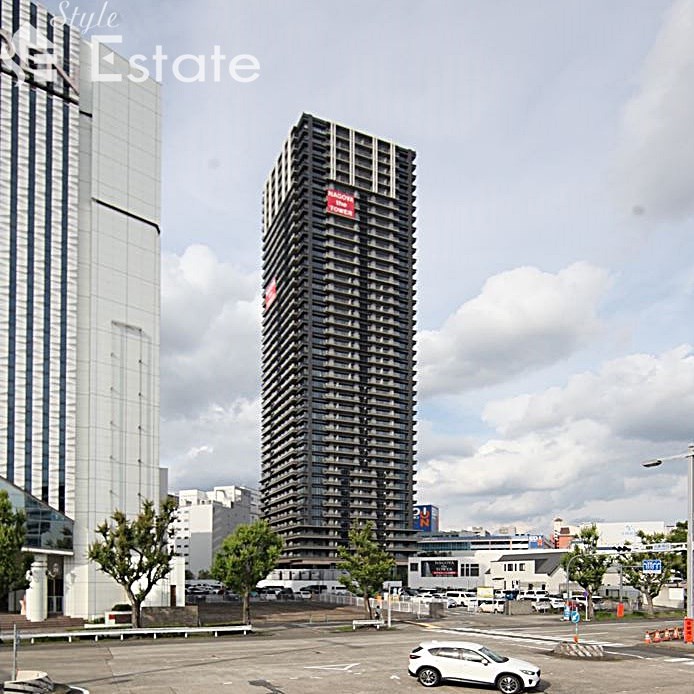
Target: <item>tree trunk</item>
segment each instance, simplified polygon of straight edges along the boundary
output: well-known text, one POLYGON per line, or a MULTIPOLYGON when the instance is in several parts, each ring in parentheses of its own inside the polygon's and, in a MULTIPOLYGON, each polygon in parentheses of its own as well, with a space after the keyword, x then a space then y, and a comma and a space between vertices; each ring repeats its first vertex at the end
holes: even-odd
POLYGON ((141 607, 142 601, 137 601, 134 594, 130 591, 126 589, 126 594, 131 605, 131 624, 132 628, 140 628, 141 624, 141 607))
POLYGON ((242 622, 245 626, 251 624, 250 591, 245 591, 242 596, 242 622))
POLYGON ((645 609, 646 615, 650 618, 654 618, 655 614, 653 603, 653 598, 647 590, 644 594, 646 601, 645 609))
POLYGON ((369 597, 367 593, 364 593, 363 597, 365 610, 366 619, 373 619, 370 601, 369 597))
POLYGON ((586 590, 587 594, 586 600, 587 610, 587 618, 589 621, 593 620, 594 615, 594 611, 592 599, 592 592, 586 590))

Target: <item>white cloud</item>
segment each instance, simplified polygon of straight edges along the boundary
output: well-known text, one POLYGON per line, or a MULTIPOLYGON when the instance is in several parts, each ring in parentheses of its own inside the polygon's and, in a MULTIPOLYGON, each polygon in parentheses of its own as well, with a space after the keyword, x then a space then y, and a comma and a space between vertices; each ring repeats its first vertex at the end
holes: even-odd
POLYGON ((584 419, 599 421, 607 425, 615 436, 653 441, 685 439, 692 428, 692 413, 694 409, 694 356, 689 346, 682 346, 658 356, 639 354, 622 357, 604 364, 597 373, 584 373, 572 376, 565 388, 552 388, 540 393, 521 396, 491 403, 484 410, 483 418, 505 436, 518 436, 528 432, 548 429, 584 419))
POLYGON ((259 475, 260 407, 259 402, 260 374, 260 273, 243 273, 230 264, 220 261, 208 247, 193 244, 180 255, 164 254, 162 264, 161 410, 161 464, 170 467, 170 488, 175 489, 237 483, 257 486, 259 475))
POLYGON ((584 345, 601 328, 596 309, 610 283, 606 270, 579 261, 555 274, 545 273, 534 267, 522 267, 490 277, 477 297, 463 304, 446 321, 439 331, 422 331, 418 336, 420 393, 424 396, 458 392, 501 382, 528 371, 545 367, 569 356, 584 345))
POLYGON ((162 412, 165 419, 182 413, 193 414, 211 403, 223 406, 238 397, 255 397, 259 390, 260 368, 259 364, 261 307, 259 273, 243 273, 228 263, 220 262, 207 246, 194 245, 187 248, 182 255, 167 254, 163 256, 162 269, 161 379, 162 385, 162 412))
POLYGON ((461 527, 466 525, 511 523, 546 531, 552 517, 622 520, 645 514, 651 519, 675 520, 686 515, 684 464, 656 473, 642 469, 639 462, 649 458, 683 452, 692 432, 691 414, 694 409, 694 355, 690 347, 680 347, 659 355, 630 355, 604 364, 597 372, 574 375, 564 387, 489 403, 484 412, 485 421, 496 428, 498 436, 477 446, 474 452, 444 458, 436 456, 421 461, 418 479, 418 501, 437 504, 446 509, 441 518, 442 527, 461 527))
POLYGON ((260 473, 260 400, 235 399, 228 407, 210 406, 192 416, 172 418, 162 421, 162 465, 169 468, 169 490, 193 488, 209 489, 216 485, 239 484, 257 487, 260 473))
POLYGON ((677 0, 670 9, 652 48, 644 63, 638 91, 623 109, 622 140, 618 153, 615 176, 618 194, 627 209, 645 213, 649 218, 672 220, 683 219, 694 213, 694 141, 691 130, 694 119, 694 42, 694 0, 677 0))

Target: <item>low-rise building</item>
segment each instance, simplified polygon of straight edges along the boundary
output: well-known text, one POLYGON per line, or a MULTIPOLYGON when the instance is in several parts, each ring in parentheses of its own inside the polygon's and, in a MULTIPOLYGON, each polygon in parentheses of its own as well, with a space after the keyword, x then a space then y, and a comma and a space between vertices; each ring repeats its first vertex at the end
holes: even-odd
POLYGON ((210 492, 193 489, 180 491, 178 495, 179 505, 177 518, 174 524, 174 543, 177 554, 185 559, 185 569, 197 576, 201 570, 209 570, 216 554, 225 538, 240 525, 252 522, 258 518, 258 491, 244 487, 231 485, 216 487, 210 492))
MULTIPOLYGON (((545 590, 549 593, 560 593, 566 590, 566 574, 561 566, 561 562, 566 552, 562 550, 544 550, 537 552, 516 552, 504 554, 490 563, 490 572, 491 584, 496 588, 504 590, 524 590, 528 589, 545 590)), ((570 590, 577 589, 573 583, 570 590)))

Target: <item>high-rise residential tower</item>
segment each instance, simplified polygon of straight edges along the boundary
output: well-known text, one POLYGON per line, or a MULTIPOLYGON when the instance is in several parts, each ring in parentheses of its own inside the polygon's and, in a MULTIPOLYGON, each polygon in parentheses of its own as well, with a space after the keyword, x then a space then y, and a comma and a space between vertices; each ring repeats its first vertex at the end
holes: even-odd
POLYGON ((76 30, 31 0, 0 0, 0 488, 7 489, 15 506, 25 508, 28 518, 27 549, 35 556, 26 603, 30 619, 39 621, 52 611, 78 617, 96 616, 123 599, 123 592, 87 558, 88 544, 95 539, 95 528, 117 508, 130 515, 138 512, 143 498, 159 499, 159 428, 160 124, 159 87, 153 80, 131 81, 129 63, 103 45, 89 45, 76 30))
POLYGON ((379 137, 305 114, 292 129, 265 184, 263 199, 263 242, 262 451, 261 514, 285 540, 281 566, 328 568, 335 565, 337 547, 346 544, 351 524, 373 521, 378 541, 402 564, 414 552, 413 513, 415 441, 414 427, 415 397, 415 152, 379 137))

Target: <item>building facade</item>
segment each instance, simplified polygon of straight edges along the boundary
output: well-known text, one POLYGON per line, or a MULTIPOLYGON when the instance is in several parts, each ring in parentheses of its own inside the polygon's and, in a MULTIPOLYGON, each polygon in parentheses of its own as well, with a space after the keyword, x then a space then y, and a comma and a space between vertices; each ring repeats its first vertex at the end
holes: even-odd
POLYGON ((415 151, 354 129, 304 114, 292 129, 265 184, 263 196, 263 280, 265 292, 262 335, 262 448, 261 513, 286 542, 280 566, 329 568, 337 562, 337 547, 346 545, 351 524, 373 521, 378 541, 402 564, 415 549, 413 528, 415 437, 415 280, 415 151))
POLYGON ((496 550, 501 551, 539 549, 545 549, 549 547, 549 542, 544 536, 535 534, 508 534, 480 532, 481 533, 467 532, 445 531, 433 534, 421 533, 417 539, 417 555, 456 554, 479 550, 496 550))
POLYGON ((32 618, 41 618, 48 610, 82 617, 95 616, 123 598, 119 588, 86 559, 89 543, 95 539, 94 529, 117 508, 134 515, 144 498, 159 499, 159 374, 160 254, 159 237, 160 121, 159 86, 152 81, 130 82, 128 62, 101 46, 98 52, 71 26, 57 22, 45 8, 27 0, 0 1, 0 46, 3 50, 0 77, 0 397, 0 477, 27 495, 73 522, 71 537, 59 546, 29 547, 36 557, 26 601, 32 618), (111 81, 93 81, 93 67, 112 76, 111 81))
POLYGON ((178 513, 174 526, 175 534, 174 539, 176 554, 184 560, 186 570, 197 576, 201 570, 208 571, 225 538, 240 525, 250 523, 258 519, 258 492, 251 488, 232 486, 215 487, 212 491, 203 491, 195 489, 180 491, 178 495, 178 513))

